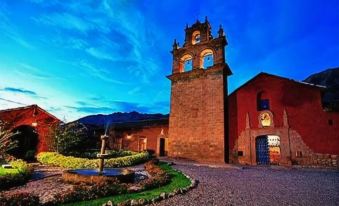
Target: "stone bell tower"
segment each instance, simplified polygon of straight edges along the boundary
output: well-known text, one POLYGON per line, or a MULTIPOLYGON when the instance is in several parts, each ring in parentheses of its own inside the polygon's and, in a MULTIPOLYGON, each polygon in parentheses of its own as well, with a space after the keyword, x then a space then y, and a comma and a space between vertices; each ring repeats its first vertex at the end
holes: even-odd
POLYGON ((211 33, 211 27, 207 19, 202 23, 198 21, 191 26, 186 26, 185 33, 185 42, 181 48, 175 39, 172 52, 173 56, 172 74, 167 77, 171 80, 171 98, 169 128, 169 139, 168 152, 170 157, 177 157, 195 160, 201 162, 228 162, 228 114, 227 91, 227 76, 231 74, 231 70, 225 61, 225 47, 227 43, 222 27, 220 26, 217 37, 214 38, 211 33))

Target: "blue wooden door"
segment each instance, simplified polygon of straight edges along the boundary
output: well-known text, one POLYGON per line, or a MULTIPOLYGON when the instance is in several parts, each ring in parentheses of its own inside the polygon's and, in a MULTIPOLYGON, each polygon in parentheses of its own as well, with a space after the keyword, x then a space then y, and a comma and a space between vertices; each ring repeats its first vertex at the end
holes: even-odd
POLYGON ((256 156, 257 164, 260 165, 268 165, 270 161, 269 156, 269 150, 267 136, 260 136, 256 138, 256 156))

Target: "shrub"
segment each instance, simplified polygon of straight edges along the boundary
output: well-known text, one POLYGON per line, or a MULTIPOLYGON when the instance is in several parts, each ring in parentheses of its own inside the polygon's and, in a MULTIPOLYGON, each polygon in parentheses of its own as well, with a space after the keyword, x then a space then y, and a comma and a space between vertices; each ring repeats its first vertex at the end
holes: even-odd
POLYGON ((9 163, 13 166, 13 168, 17 170, 16 172, 11 173, 0 176, 0 190, 7 189, 11 187, 23 184, 29 179, 33 171, 33 168, 26 163, 25 161, 21 160, 16 160, 9 163))
POLYGON ((33 195, 29 193, 16 193, 14 194, 3 196, 0 194, 0 206, 16 206, 20 205, 29 206, 35 206, 40 205, 39 201, 39 197, 35 195, 33 195))
POLYGON ((170 181, 170 177, 165 170, 163 170, 160 166, 156 165, 160 162, 158 161, 151 160, 145 164, 145 169, 151 176, 150 178, 145 180, 142 183, 141 181, 141 186, 145 189, 149 189, 162 186, 166 184, 170 181))
MULTIPOLYGON (((70 156, 66 156, 53 152, 42 152, 37 155, 37 160, 43 164, 44 164, 66 168, 74 168, 72 169, 81 168, 98 168, 99 166, 99 159, 78 158, 76 157, 70 156)), ((105 162, 105 167, 122 167, 129 166, 144 162, 148 160, 149 156, 147 152, 142 152, 144 153, 136 153, 132 155, 128 156, 114 158, 106 159, 105 162)))

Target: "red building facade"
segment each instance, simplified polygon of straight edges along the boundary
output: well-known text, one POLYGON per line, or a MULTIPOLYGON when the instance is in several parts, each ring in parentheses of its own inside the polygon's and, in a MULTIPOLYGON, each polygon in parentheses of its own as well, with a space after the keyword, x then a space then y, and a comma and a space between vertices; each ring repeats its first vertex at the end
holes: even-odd
POLYGON ((325 112, 322 106, 322 93, 324 87, 298 82, 285 78, 264 73, 260 73, 232 93, 229 97, 229 128, 230 158, 231 162, 243 164, 272 164, 289 165, 293 164, 331 166, 338 166, 339 144, 339 113, 335 112, 325 112))
POLYGON ((36 105, 31 105, 31 106, 15 108, 14 109, 0 110, 0 120, 1 120, 9 124, 10 129, 14 131, 23 127, 30 128, 38 135, 38 139, 37 144, 35 149, 36 153, 51 150, 50 146, 52 141, 53 135, 52 137, 53 130, 61 121, 57 118, 43 109, 36 105))

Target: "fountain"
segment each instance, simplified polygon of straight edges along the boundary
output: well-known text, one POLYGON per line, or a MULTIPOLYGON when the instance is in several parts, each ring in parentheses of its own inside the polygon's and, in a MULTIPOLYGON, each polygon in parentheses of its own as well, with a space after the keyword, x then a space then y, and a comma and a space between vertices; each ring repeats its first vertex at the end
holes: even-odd
POLYGON ((101 147, 100 154, 97 154, 97 157, 100 158, 99 167, 99 174, 103 174, 104 163, 104 159, 108 156, 105 152, 106 148, 106 141, 108 138, 109 137, 105 134, 106 135, 102 135, 101 138, 102 143, 101 147))
POLYGON ((134 171, 128 169, 112 168, 104 168, 104 162, 107 158, 109 154, 106 154, 106 144, 109 137, 105 134, 101 136, 101 148, 100 153, 96 155, 99 159, 99 166, 98 170, 96 169, 80 169, 68 170, 63 173, 63 179, 68 182, 75 183, 87 183, 91 184, 95 183, 99 183, 103 181, 110 182, 120 181, 121 182, 133 182, 134 178, 134 171))

